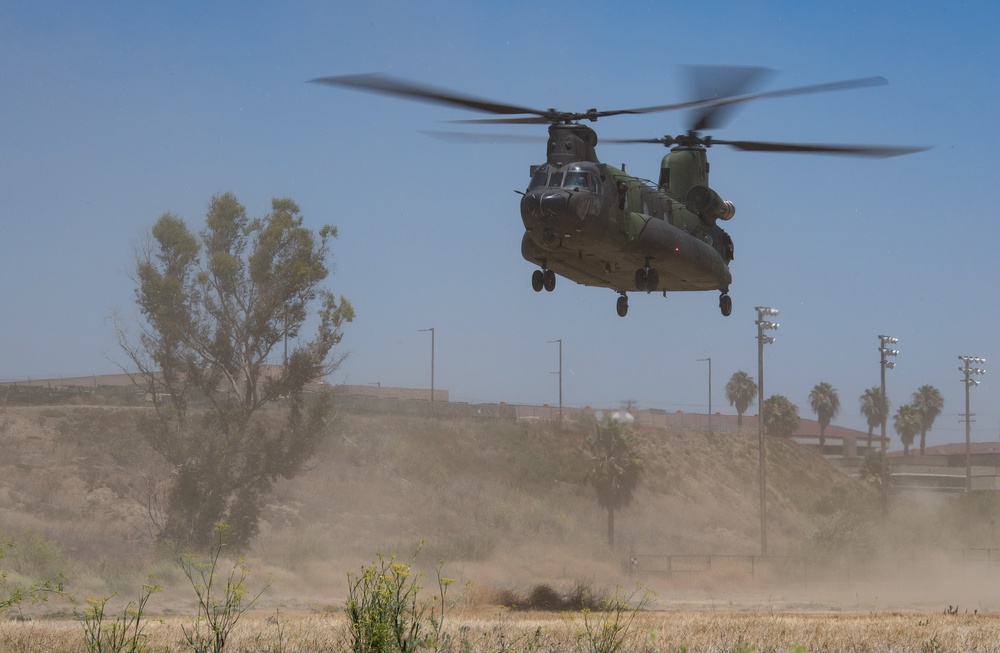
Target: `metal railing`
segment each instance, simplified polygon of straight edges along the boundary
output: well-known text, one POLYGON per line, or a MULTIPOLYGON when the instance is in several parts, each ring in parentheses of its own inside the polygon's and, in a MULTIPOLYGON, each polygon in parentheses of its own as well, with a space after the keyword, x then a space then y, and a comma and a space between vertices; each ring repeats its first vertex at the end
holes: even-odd
POLYGON ((922 551, 899 552, 892 558, 879 558, 863 555, 811 556, 706 555, 684 554, 672 555, 634 554, 629 557, 628 566, 630 574, 635 577, 656 576, 678 581, 695 578, 701 580, 712 577, 744 581, 751 584, 773 582, 808 585, 817 583, 850 584, 875 577, 906 578, 918 578, 926 574, 941 574, 952 577, 960 576, 989 579, 1000 573, 1000 548, 966 548, 939 552, 922 551))

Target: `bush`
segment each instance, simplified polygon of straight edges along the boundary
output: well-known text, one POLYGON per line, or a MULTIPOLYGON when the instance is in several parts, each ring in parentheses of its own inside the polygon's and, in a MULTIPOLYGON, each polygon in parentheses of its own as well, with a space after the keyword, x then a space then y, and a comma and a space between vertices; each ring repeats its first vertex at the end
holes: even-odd
MULTIPOLYGON (((348 575, 349 589, 346 605, 351 649, 354 653, 408 653, 422 647, 439 650, 447 645, 447 637, 443 632, 444 617, 458 601, 447 601, 448 588, 454 581, 441 575, 441 566, 437 571, 437 595, 429 602, 418 602, 420 574, 414 574, 410 565, 396 562, 394 556, 387 557, 379 553, 376 561, 364 568, 359 576, 353 579, 348 575)), ((411 562, 420 552, 419 546, 411 562)))

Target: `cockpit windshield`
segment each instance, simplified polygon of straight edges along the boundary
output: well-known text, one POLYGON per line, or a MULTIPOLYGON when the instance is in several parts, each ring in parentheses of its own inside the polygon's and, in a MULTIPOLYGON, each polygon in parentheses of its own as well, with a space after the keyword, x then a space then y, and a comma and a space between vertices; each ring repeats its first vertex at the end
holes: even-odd
POLYGON ((546 165, 539 166, 535 171, 528 188, 529 191, 540 187, 560 187, 570 189, 587 190, 594 193, 600 194, 601 186, 599 173, 593 164, 585 163, 575 163, 566 168, 553 169, 546 165))

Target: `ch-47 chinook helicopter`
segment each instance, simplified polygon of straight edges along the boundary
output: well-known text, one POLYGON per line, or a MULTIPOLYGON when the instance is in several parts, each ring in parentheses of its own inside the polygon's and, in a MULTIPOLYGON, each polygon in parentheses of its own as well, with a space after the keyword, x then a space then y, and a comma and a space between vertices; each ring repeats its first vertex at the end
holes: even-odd
MULTIPOLYGON (((738 104, 752 100, 887 84, 884 78, 876 77, 749 94, 745 90, 766 71, 759 67, 691 67, 699 99, 683 103, 622 110, 571 112, 533 109, 469 96, 378 74, 361 74, 318 78, 311 81, 506 116, 499 118, 455 121, 464 123, 549 124, 545 164, 531 165, 531 180, 519 203, 525 230, 521 247, 523 258, 538 266, 530 278, 535 292, 555 289, 557 274, 583 285, 609 288, 618 292, 617 314, 627 315, 629 291, 720 291, 719 306, 724 317, 732 313, 730 262, 734 259, 734 242, 717 222, 732 219, 736 208, 709 186, 708 147, 724 145, 747 151, 791 152, 886 157, 915 152, 926 148, 861 145, 831 145, 719 140, 700 132, 720 126, 727 113, 738 104), (671 149, 662 159, 658 183, 647 182, 599 160, 596 155, 597 133, 583 122, 623 114, 640 114, 680 109, 691 110, 689 128, 683 135, 646 139, 611 140, 607 142, 661 144, 671 149)), ((474 139, 477 135, 434 132, 438 135, 474 139)), ((506 137, 478 136, 493 141, 506 137)))

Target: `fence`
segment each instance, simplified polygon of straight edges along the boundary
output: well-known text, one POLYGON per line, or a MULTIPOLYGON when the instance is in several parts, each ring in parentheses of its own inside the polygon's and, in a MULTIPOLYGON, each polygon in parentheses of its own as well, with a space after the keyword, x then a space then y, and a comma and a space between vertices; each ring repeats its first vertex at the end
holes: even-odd
POLYGON ((772 584, 795 585, 834 584, 849 587, 858 582, 875 578, 891 578, 914 579, 928 574, 975 579, 987 581, 1000 574, 1000 549, 972 548, 938 552, 911 551, 886 560, 863 556, 770 556, 748 555, 674 555, 632 554, 628 563, 630 574, 635 577, 658 576, 683 584, 687 581, 702 583, 709 580, 723 580, 737 584, 772 584))
POLYGON ((473 404, 458 402, 434 402, 418 399, 402 399, 382 397, 335 395, 335 406, 348 412, 392 414, 447 418, 479 418, 505 420, 517 420, 517 410, 515 406, 503 404, 473 404))

